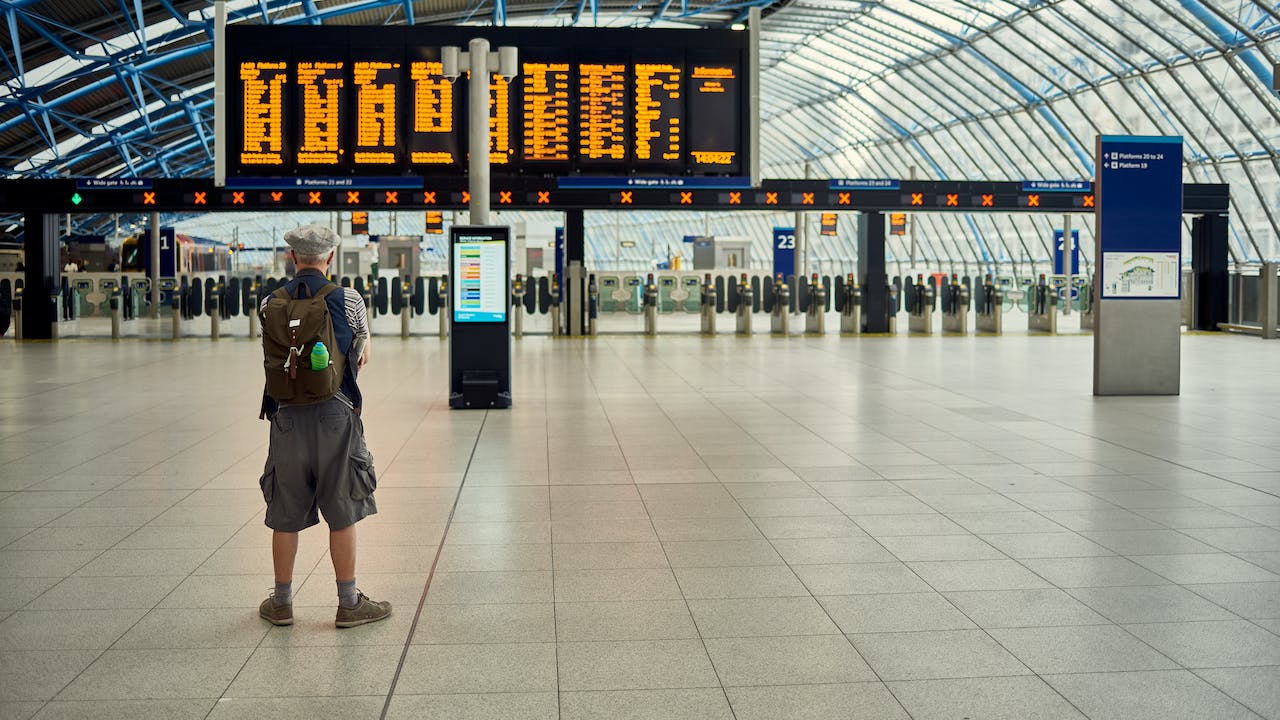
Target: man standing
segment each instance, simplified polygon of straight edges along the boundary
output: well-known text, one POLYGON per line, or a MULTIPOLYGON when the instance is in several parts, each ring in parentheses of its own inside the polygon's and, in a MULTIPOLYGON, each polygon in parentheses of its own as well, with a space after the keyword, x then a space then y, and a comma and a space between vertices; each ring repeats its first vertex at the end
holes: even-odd
POLYGON ((275 625, 292 625, 292 578, 299 531, 318 524, 321 513, 330 529, 330 552, 334 567, 339 602, 334 624, 341 629, 386 619, 391 613, 390 602, 374 602, 357 590, 355 578, 356 544, 355 522, 378 512, 372 495, 376 485, 373 460, 365 445, 360 414, 362 400, 355 375, 370 359, 368 318, 359 293, 334 286, 325 276, 341 238, 325 225, 307 225, 284 234, 290 260, 298 267, 295 278, 263 300, 260 307, 268 381, 260 414, 271 421, 269 453, 260 483, 267 506, 265 524, 273 530, 272 551, 276 590, 260 605, 260 616, 275 625), (297 337, 317 317, 327 319, 318 337, 329 338, 329 346, 311 337, 297 337), (336 391, 323 384, 329 372, 336 391), (282 350, 287 351, 281 363, 276 355, 282 350), (314 387, 330 388, 316 395, 314 387))

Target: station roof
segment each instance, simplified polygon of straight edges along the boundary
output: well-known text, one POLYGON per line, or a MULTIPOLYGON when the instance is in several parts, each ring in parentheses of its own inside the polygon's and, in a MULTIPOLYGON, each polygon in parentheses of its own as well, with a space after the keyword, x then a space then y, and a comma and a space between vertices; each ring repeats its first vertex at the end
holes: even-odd
MULTIPOLYGON (((750 5, 762 6, 762 162, 766 177, 911 177, 945 179, 1087 178, 1092 176, 1093 137, 1098 134, 1182 135, 1187 182, 1230 183, 1232 255, 1237 262, 1280 257, 1280 103, 1272 76, 1280 55, 1280 9, 1270 1, 1240 0, 227 0, 229 23, 356 25, 403 24, 480 24, 722 27, 744 20, 750 5)), ((212 174, 213 101, 212 4, 209 0, 0 0, 9 33, 0 76, 0 166, 7 177, 207 176, 212 174)), ((956 219, 960 253, 981 261, 982 230, 956 219)))

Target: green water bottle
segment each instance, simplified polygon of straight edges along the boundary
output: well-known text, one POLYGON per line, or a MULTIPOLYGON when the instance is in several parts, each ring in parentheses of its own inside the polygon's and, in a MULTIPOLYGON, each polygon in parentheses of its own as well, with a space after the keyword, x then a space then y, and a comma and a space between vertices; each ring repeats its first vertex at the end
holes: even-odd
POLYGON ((312 349, 310 357, 311 369, 318 371, 327 369, 330 363, 330 358, 329 353, 323 342, 316 342, 312 349))

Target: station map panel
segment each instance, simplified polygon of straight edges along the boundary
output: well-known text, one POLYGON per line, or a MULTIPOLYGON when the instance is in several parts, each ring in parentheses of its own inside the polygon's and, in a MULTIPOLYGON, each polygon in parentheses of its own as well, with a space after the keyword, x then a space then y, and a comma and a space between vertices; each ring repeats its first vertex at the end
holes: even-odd
POLYGON ((556 175, 741 176, 747 166, 748 35, 742 32, 637 29, 426 27, 232 27, 228 28, 228 175, 232 177, 462 175, 467 167, 466 106, 469 72, 451 80, 443 76, 440 47, 463 46, 473 36, 486 36, 494 48, 509 44, 520 49, 520 74, 509 83, 496 75, 490 78, 489 152, 498 175, 556 175))

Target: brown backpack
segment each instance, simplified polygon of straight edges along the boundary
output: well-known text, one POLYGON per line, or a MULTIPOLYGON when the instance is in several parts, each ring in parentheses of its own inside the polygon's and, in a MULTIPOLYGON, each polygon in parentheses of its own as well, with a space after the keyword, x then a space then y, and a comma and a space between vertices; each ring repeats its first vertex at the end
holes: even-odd
POLYGON ((297 282, 292 297, 287 286, 274 291, 260 312, 266 382, 265 393, 278 402, 295 405, 321 402, 333 397, 339 390, 345 373, 346 357, 337 349, 332 319, 325 296, 339 288, 331 282, 312 295, 305 282, 297 282), (324 370, 312 370, 311 353, 317 342, 322 342, 329 353, 329 364, 324 370))

